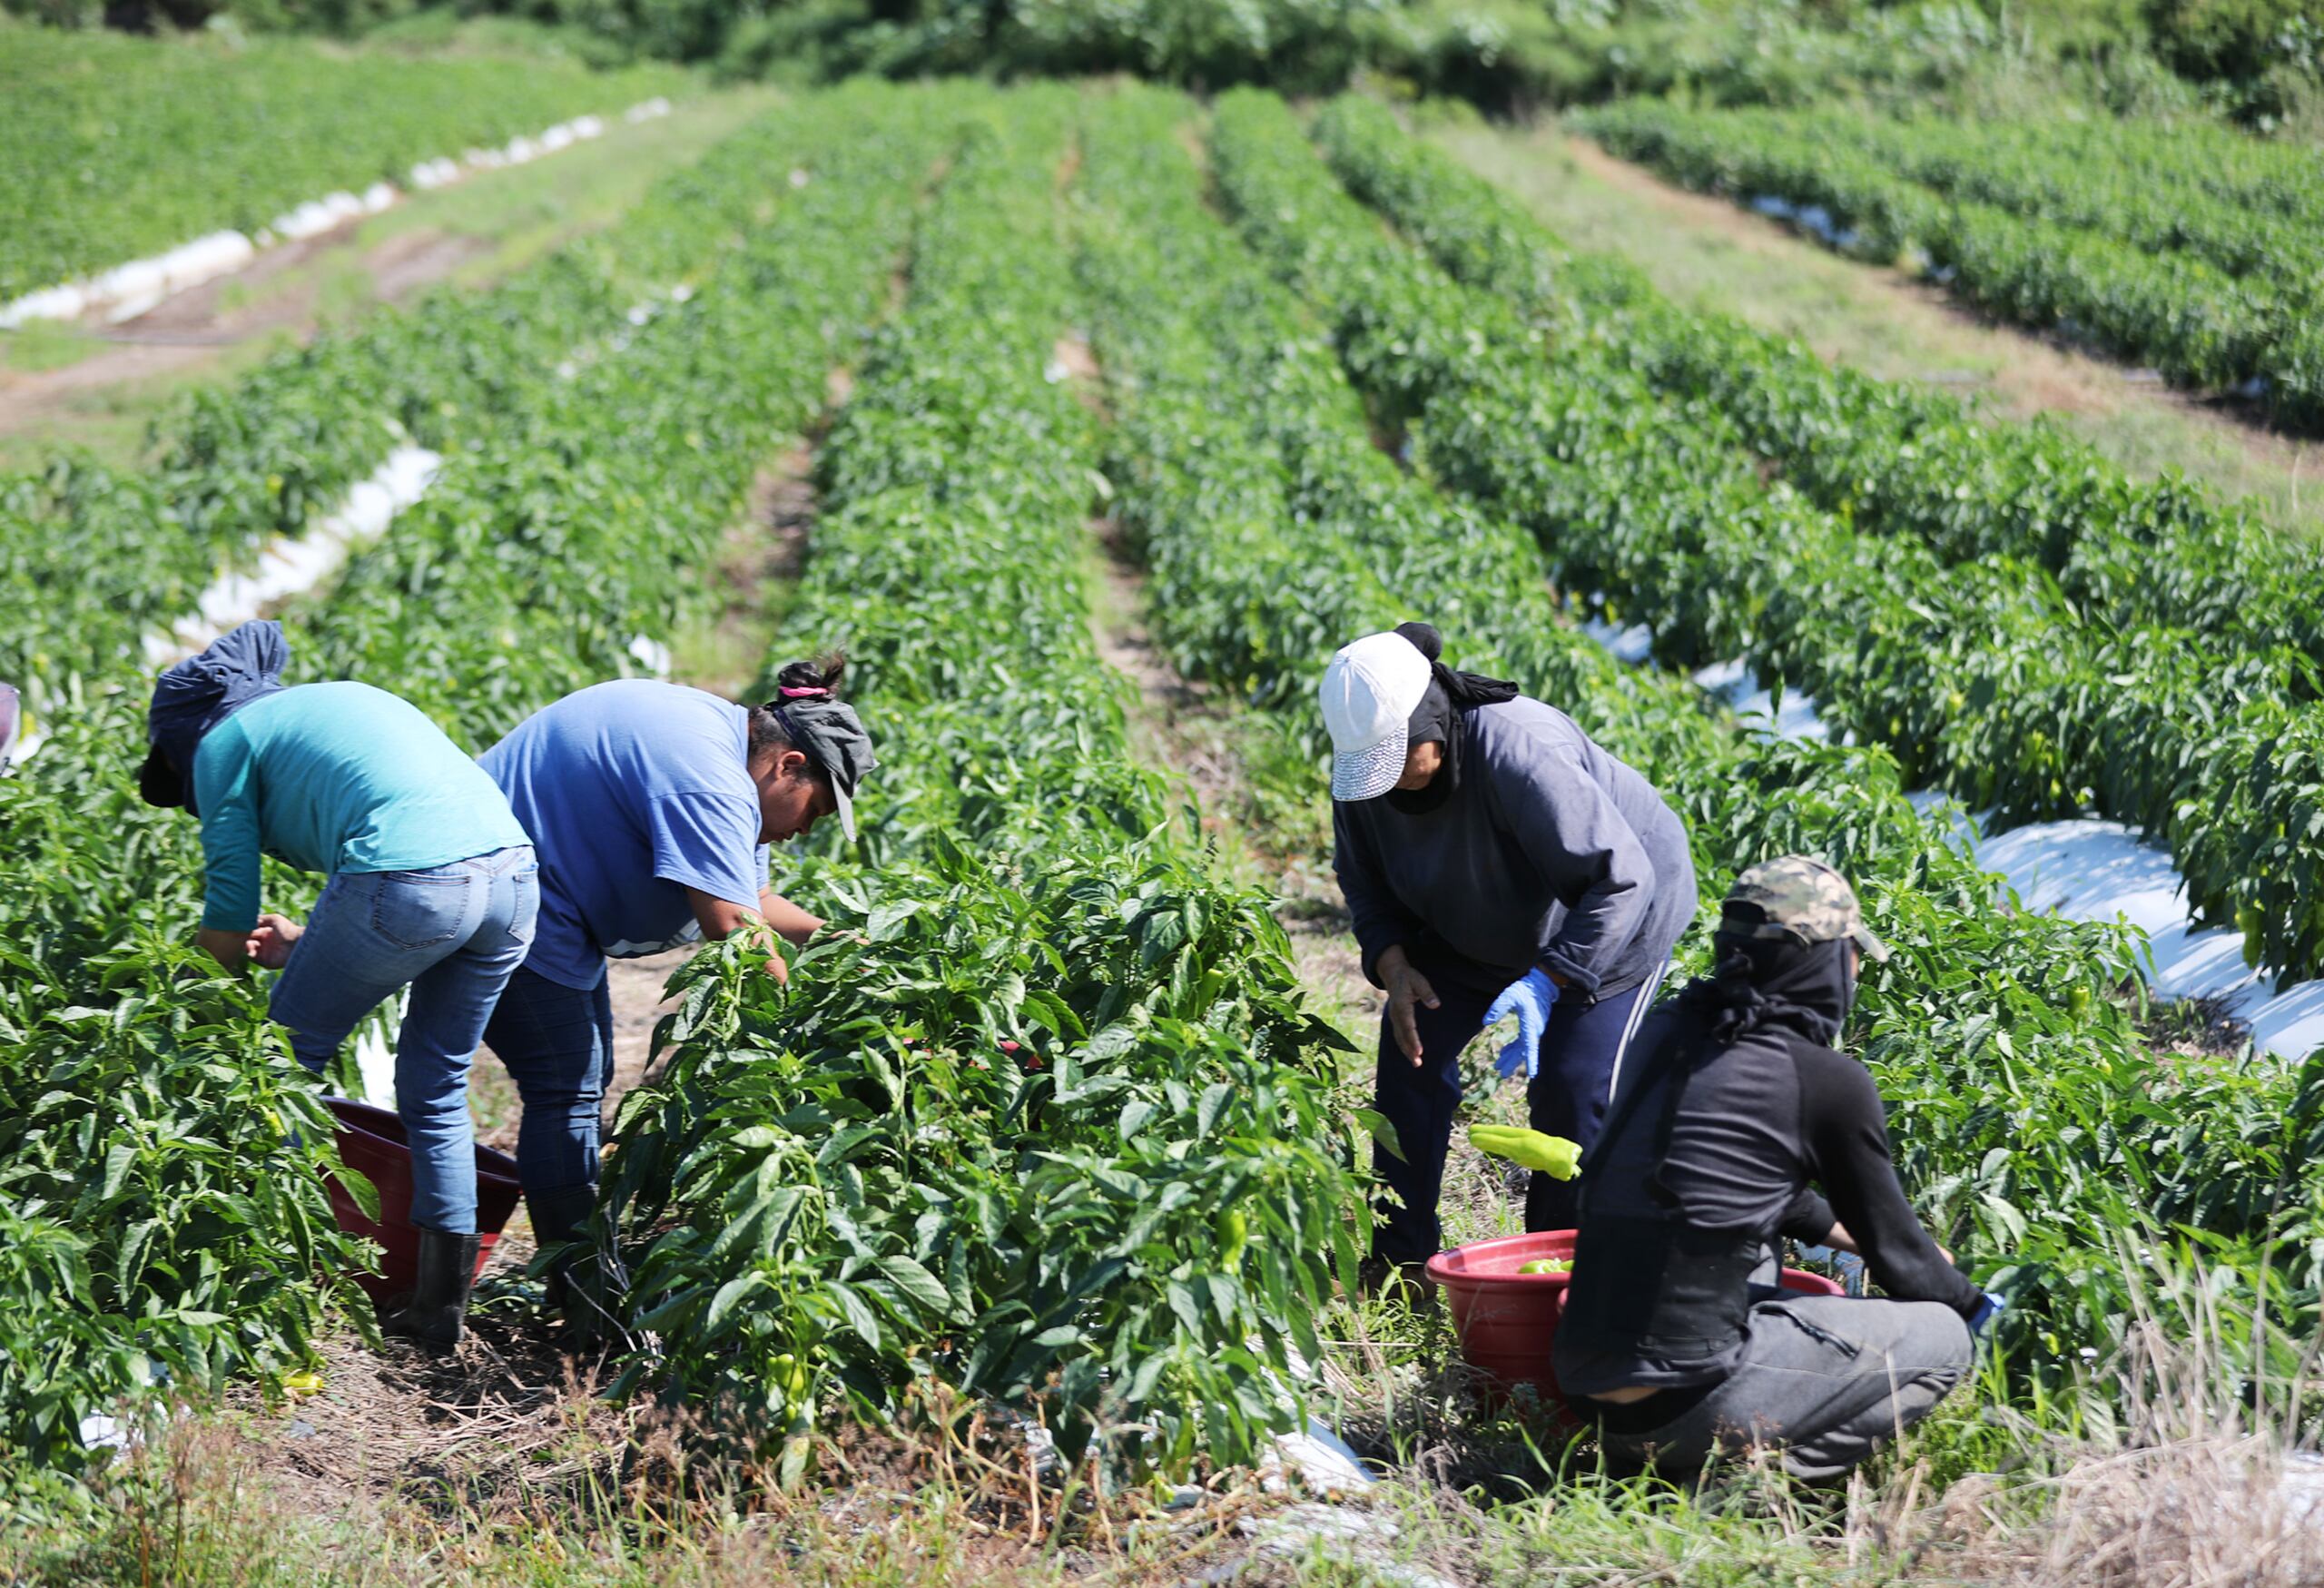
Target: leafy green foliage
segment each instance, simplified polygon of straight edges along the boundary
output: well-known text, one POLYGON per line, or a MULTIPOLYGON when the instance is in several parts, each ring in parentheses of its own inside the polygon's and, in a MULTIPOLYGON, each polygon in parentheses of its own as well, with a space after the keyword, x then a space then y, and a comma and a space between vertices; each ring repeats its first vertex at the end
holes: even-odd
POLYGON ((2142 489, 2025 439, 1957 425, 1935 436, 1937 463, 1984 466, 1952 476, 1925 465, 1915 429, 1853 417, 1877 405, 1873 386, 1805 373, 1806 356, 1752 357, 1754 338, 1692 324, 1618 271, 1525 261, 1536 239, 1501 201, 1482 198, 1376 113, 1344 105, 1321 128, 1341 168, 1481 290, 1465 291, 1387 240, 1319 220, 1275 242, 1285 261, 1332 295, 1350 363, 1393 404, 1424 409, 1414 449, 1443 478, 1534 528, 1567 589, 1592 593, 1600 616, 1652 628, 1658 657, 1689 666, 1741 655, 1765 676, 1815 695, 1829 725, 1893 751, 1909 784, 1934 784, 2010 822, 2100 809, 2167 839, 2206 918, 2248 926, 2265 962, 2297 973, 2323 963, 2324 845, 2311 844, 2308 781, 2274 773, 2268 747, 2307 740, 2319 694, 2313 656, 2315 558, 2259 546, 2265 530, 2247 516, 2216 510, 2173 481, 2142 489), (2063 482, 1986 514, 1979 507, 2026 476, 2063 482), (1796 463, 1806 493, 1761 478, 1765 453, 1796 463), (1734 376, 1709 374, 1723 347, 1746 355, 1734 376))
POLYGON ((1763 404, 1702 374, 1715 347, 1613 271, 1548 252, 1495 212, 1351 110, 1324 125, 1340 168, 1451 268, 1439 271, 1338 187, 1279 100, 1229 95, 1210 138, 1214 191, 1185 146, 1194 105, 1169 94, 863 85, 793 103, 660 189, 618 227, 481 298, 445 298, 322 340, 166 419, 143 474, 69 461, 0 482, 0 582, 40 616, 0 639, 56 738, 0 795, 0 848, 30 884, 0 900, 0 1110, 26 1127, 0 1158, 0 1421, 43 1462, 70 1458, 73 1421, 163 1368, 188 1387, 300 1361, 350 1252, 320 1207, 327 1129, 244 982, 212 975, 170 940, 194 911, 192 827, 130 804, 143 634, 272 535, 296 532, 406 434, 448 454, 429 497, 291 616, 308 676, 359 676, 415 696, 471 745, 567 688, 631 668, 634 636, 665 635, 712 598, 703 574, 763 458, 820 410, 833 364, 862 363, 817 462, 822 510, 786 623, 786 652, 843 642, 886 763, 863 793, 861 849, 818 838, 786 878, 844 929, 800 955, 785 989, 729 949, 689 968, 664 1078, 625 1107, 607 1189, 662 1354, 631 1360, 625 1387, 705 1404, 798 1466, 823 1417, 991 1397, 1132 1468, 1245 1459, 1296 1416, 1315 1315, 1353 1268, 1365 1196, 1335 1040, 1306 1011, 1265 899, 1221 883, 1167 782, 1129 755, 1123 682, 1097 655, 1085 583, 1091 517, 1116 515, 1152 567, 1159 638, 1182 669, 1238 693, 1312 748, 1314 673, 1337 643, 1426 607, 1471 665, 1521 679, 1657 781, 1689 820, 1705 894, 1769 852, 1823 852, 1853 874, 1899 957, 1868 980, 1858 1026, 1925 1210, 1986 1277, 2010 1285, 2020 1360, 2042 1368, 2119 1329, 2133 1291, 2122 1244, 2195 1242, 2280 1317, 2312 1307, 2324 1080, 2272 1067, 2159 1060, 2117 992, 2137 970, 2128 932, 2021 914, 1902 795, 1925 770, 2027 810, 2086 795, 2171 824, 2187 867, 2312 934, 2324 747, 2299 699, 2202 717, 2206 669, 2241 667, 2254 695, 2304 677, 2290 602, 2244 629, 2199 617, 2233 571, 2201 551, 2211 504, 2060 487, 2062 526, 1942 510, 1906 456, 1938 410, 1856 426, 1877 392, 1831 388, 1771 353, 1763 404), (1675 672, 1624 668, 1576 628, 1543 574, 1651 622, 1671 659, 1738 650, 1820 692, 1865 744, 1787 745, 1733 723, 1675 672), (2137 589, 2126 549, 2145 535, 2178 561, 2168 590, 2137 589), (1056 344, 1078 325, 1104 359, 1102 394, 1075 381, 1056 344), (880 329, 893 260, 910 246, 907 299, 880 329), (1827 495, 1854 466, 1867 482, 1856 518, 1827 495), (2204 824, 2182 808, 2225 788, 2229 817, 2204 824), (2106 521, 2127 500, 2152 513, 2124 539, 2106 521), (1828 453, 1798 428, 1830 399, 1828 453), (1800 485, 1768 489, 1756 464, 1774 456, 1800 485), (1382 449, 1410 434, 1427 473, 1382 449))
POLYGON ((2142 483, 2045 418, 2017 425, 1984 422, 1963 401, 1928 388, 1876 379, 1722 316, 1684 311, 1659 297, 1635 269, 1614 257, 1573 253, 1514 199, 1435 149, 1404 134, 1384 107, 1350 97, 1325 106, 1315 127, 1333 167, 1357 196, 1384 212, 1457 280, 1503 295, 1565 342, 1586 338, 1630 362, 1667 399, 1709 401, 1745 445, 1817 504, 1863 531, 1918 536, 1946 563, 2000 553, 2042 562, 2081 611, 2122 625, 2159 623, 2219 636, 2254 648, 2290 644, 2324 660, 2324 632, 2311 591, 2324 573, 2324 551, 2278 532, 2244 504, 2222 502, 2176 473, 2142 483))
POLYGON ((137 719, 120 700, 64 724, 26 774, 0 781, 0 843, 13 879, 0 911, 0 1114, 10 1125, 0 1159, 0 1437, 34 1465, 76 1458, 81 1418, 143 1395, 155 1377, 189 1386, 216 1384, 231 1372, 279 1372, 307 1358, 322 1322, 325 1296, 317 1277, 361 1266, 364 1249, 338 1232, 324 1200, 320 1171, 332 1160, 330 1120, 245 983, 222 975, 169 924, 198 918, 199 857, 189 825, 138 804, 125 749, 137 719))
MULTIPOLYGON (((146 679, 138 647, 150 625, 181 612, 215 567, 322 507, 327 473, 358 474, 393 437, 375 405, 388 402, 453 454, 436 493, 352 565, 340 586, 294 612, 296 677, 360 676, 424 702, 469 744, 481 744, 561 691, 630 668, 633 636, 665 632, 709 595, 698 574, 771 442, 816 411, 831 364, 871 317, 936 140, 881 141, 876 123, 910 94, 890 90, 779 115, 741 134, 652 195, 610 233, 480 299, 441 299, 261 368, 232 393, 177 415, 156 475, 123 476, 72 465, 12 482, 0 533, 14 574, 37 591, 7 665, 35 691, 51 740, 20 774, 0 783, 0 851, 23 883, 0 901, 8 977, 0 1002, 0 1110, 21 1129, 0 1147, 0 1217, 15 1237, 0 1266, 0 1431, 41 1461, 70 1464, 79 1419, 146 1386, 150 1362, 186 1391, 303 1362, 321 1323, 330 1279, 365 1260, 334 1228, 320 1188, 332 1133, 311 1083, 290 1062, 249 981, 220 976, 182 944, 198 911, 200 859, 192 824, 134 801, 146 679), (320 459, 297 510, 263 477, 313 433, 335 434, 343 419, 355 436, 320 459), (665 295, 633 323, 619 310, 649 282, 665 295)), ((275 874, 268 902, 296 912, 313 884, 275 874)))
POLYGON ((224 46, 11 25, 0 28, 0 98, 11 110, 0 135, 0 212, 11 217, 0 244, 0 303, 229 228, 252 234, 302 202, 383 180, 403 185, 415 163, 527 135, 585 113, 611 116, 646 98, 677 92, 684 79, 668 67, 645 67, 601 76, 569 63, 454 59, 424 62, 376 54, 348 57, 289 41, 224 46))
MULTIPOLYGON (((1866 981, 1855 1031, 1892 1105, 1891 1133, 1925 1214, 1982 1277, 2010 1289, 2018 1365, 2040 1372, 2070 1370, 2073 1346, 2116 1340, 2144 1281, 2123 1259, 2188 1239, 2280 1321, 2315 1305, 2313 1189, 2298 1143, 2316 1128, 2314 1070, 2291 1074, 2271 1060, 2185 1064, 2153 1054, 2114 991, 2136 980, 2135 947, 2125 932, 2024 914, 1904 800, 1896 762, 1866 749, 1780 742, 1709 719, 1681 677, 1556 664, 1545 635, 1581 648, 1538 581, 1539 560, 1475 530, 1489 519, 1429 504, 1424 482, 1399 475, 1406 493, 1366 518, 1385 574, 1437 600, 1493 593, 1446 626, 1463 660, 1527 680, 1658 782, 1689 823, 1707 896, 1745 863, 1784 850, 1822 853, 1851 874, 1897 956, 1866 981), (2299 1254, 2289 1270, 2270 1254, 2279 1239, 2299 1254)), ((1703 460, 1643 385, 1623 383, 1584 348, 1554 362, 1498 305, 1457 291, 1334 186, 1287 108, 1269 95, 1234 94, 1219 101, 1210 147, 1218 195, 1260 257, 1324 312, 1356 383, 1418 424, 1431 460, 1482 510, 1522 513, 1561 562, 1593 521, 1578 504, 1602 500, 1610 522, 1670 493, 1674 508, 1659 540, 1640 542, 1611 589, 1659 588, 1705 632, 1748 636, 1766 617, 1739 616, 1743 547, 1806 579, 1846 560, 1847 543, 1816 538, 1751 494, 1701 492, 1703 460), (1663 447, 1686 462, 1674 475, 1654 462, 1663 447), (1733 534, 1737 561, 1706 555, 1733 534)), ((1312 592, 1284 593, 1227 538, 1204 542, 1216 578, 1244 594, 1243 625, 1285 636, 1285 666, 1313 671, 1321 656, 1295 659, 1312 592)), ((1238 537, 1265 546, 1294 532, 1328 544, 1319 527, 1295 520, 1238 537)), ((1244 419, 1260 438, 1286 429, 1272 398, 1244 419)), ((1391 603, 1391 584, 1349 612, 1347 633, 1391 603)), ((1915 636, 1924 667, 1966 641, 1915 636)), ((1196 291, 1192 277, 1127 301, 1174 301, 1196 291)), ((1176 216, 1196 227, 1199 192, 1188 175, 1176 216)), ((1201 280, 1223 279, 1232 256, 1212 247, 1201 280)), ((1196 310, 1193 325, 1241 325, 1253 319, 1196 310)), ((1305 355, 1277 327, 1262 329, 1289 360, 1305 355)), ((1169 538, 1206 534, 1200 524, 1173 518, 1169 538)), ((2020 644, 2056 644, 2033 625, 2020 644)), ((1344 397, 1342 428, 1361 422, 1344 397)))
POLYGON ((791 623, 846 640, 884 763, 860 801, 875 865, 833 887, 838 941, 802 954, 784 993, 734 959, 704 955, 667 1035, 677 1044, 666 1080, 625 1108, 611 1199, 629 1229, 654 1233, 635 1267, 641 1321, 662 1343, 629 1376, 718 1406, 803 1464, 816 1415, 836 1392, 862 1414, 894 1416, 931 1382, 1037 1412, 1074 1460, 1103 1435, 1110 1460, 1132 1467, 1246 1459, 1299 1415, 1294 1350, 1316 1357, 1313 1322, 1337 1277, 1353 1281, 1361 1197, 1331 1054, 1338 1040, 1300 1006, 1285 940, 1260 896, 1212 883, 1170 817, 1166 784, 1128 760, 1118 678, 1095 655, 1082 573, 1087 516, 1100 488, 1096 419, 1045 367, 1076 310, 1055 195, 1075 102, 1049 91, 972 104, 963 143, 917 232, 906 309, 884 330, 820 459, 825 508, 791 623), (1216 1236, 1226 1215, 1240 1215, 1244 1241, 1216 1236))
POLYGON ((1643 161, 1686 184, 1752 200, 1767 194, 1824 212, 1835 243, 1878 260, 1923 257, 1969 302, 2022 324, 2061 329, 2193 387, 2221 388, 2260 378, 2268 407, 2280 420, 2309 429, 2324 424, 2324 350, 2317 329, 2319 201, 2313 166, 2294 146, 2231 148, 2224 173, 2211 163, 2221 137, 2191 133, 2175 148, 2171 134, 2115 126, 1965 129, 1930 121, 1898 124, 1846 113, 1688 112, 1668 104, 1632 100, 1587 113, 1579 124, 1619 153, 1643 161))

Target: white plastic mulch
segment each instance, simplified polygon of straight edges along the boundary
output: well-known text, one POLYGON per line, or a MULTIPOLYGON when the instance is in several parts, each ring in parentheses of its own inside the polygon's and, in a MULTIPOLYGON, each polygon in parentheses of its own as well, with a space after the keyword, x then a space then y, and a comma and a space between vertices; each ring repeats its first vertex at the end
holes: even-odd
MULTIPOLYGON (((86 280, 51 286, 0 305, 0 330, 12 330, 35 320, 99 319, 112 324, 135 318, 178 292, 239 270, 269 246, 316 236, 350 220, 383 212, 404 198, 406 191, 381 180, 359 193, 340 191, 300 203, 252 235, 225 229, 188 242, 156 256, 127 262, 86 280)), ((500 149, 470 149, 457 159, 443 156, 419 163, 407 175, 411 192, 443 187, 476 172, 523 163, 604 134, 609 126, 599 115, 584 115, 551 127, 536 136, 518 136, 500 149)), ((658 96, 631 107, 622 118, 631 124, 671 113, 670 101, 658 96)))
MULTIPOLYGON (((2231 927, 2199 927, 2189 906, 2183 880, 2166 850, 2120 822, 2093 817, 2034 824, 1986 837, 1978 820, 1955 819, 1955 840, 1981 867, 2001 874, 2026 909, 2084 922, 2126 921, 2147 933, 2146 979, 2158 997, 2212 1002, 2224 1016, 2247 1024, 2260 1050, 2299 1060, 2324 1046, 2324 979, 2290 983, 2246 965, 2244 933, 2231 927)), ((1790 694, 1776 704, 1747 666, 1737 661, 1702 669, 1695 681, 1743 716, 1768 722, 1784 737, 1822 739, 1829 735, 1810 697, 1790 694)), ((1612 632, 1600 624, 1590 631, 1625 661, 1644 659, 1643 631, 1612 632)), ((1925 813, 1947 806, 1945 796, 1925 790, 1910 796, 1925 813)))
POLYGON ((254 573, 225 575, 202 594, 195 613, 167 633, 149 636, 145 647, 146 661, 156 669, 201 652, 220 636, 286 599, 315 588, 337 572, 356 545, 382 534, 398 513, 419 501, 435 478, 443 459, 435 451, 406 443, 396 447, 370 477, 354 486, 338 510, 298 538, 279 538, 264 549, 254 573))

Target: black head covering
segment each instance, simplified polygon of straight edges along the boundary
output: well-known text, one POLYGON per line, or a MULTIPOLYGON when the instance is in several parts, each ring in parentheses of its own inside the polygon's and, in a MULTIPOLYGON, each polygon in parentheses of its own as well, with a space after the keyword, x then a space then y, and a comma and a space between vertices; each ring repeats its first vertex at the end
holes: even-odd
POLYGON ((1715 967, 1711 975, 1695 980, 1681 994, 1682 1001, 1707 1020, 1712 1041, 1726 1045, 1761 1030, 1785 1029, 1827 1046, 1837 1039, 1855 1000, 1856 981, 1848 967, 1848 939, 1809 944, 1792 938, 1758 939, 1723 932, 1714 934, 1715 967))
POLYGON ((157 682, 148 718, 150 753, 140 772, 140 795, 150 804, 164 807, 183 806, 197 815, 192 790, 193 758, 203 736, 219 723, 250 703, 285 688, 279 677, 290 656, 278 622, 254 619, 230 631, 200 654, 165 669, 157 682))
POLYGON ((1502 703, 1517 697, 1519 687, 1512 682, 1455 670, 1440 661, 1443 641, 1436 628, 1424 623, 1408 621, 1394 631, 1416 647, 1432 666, 1432 679, 1427 690, 1408 718, 1407 745, 1435 743, 1444 745, 1445 762, 1426 787, 1413 791, 1390 790, 1384 796, 1394 809, 1412 814, 1424 814, 1443 804, 1458 786, 1462 740, 1462 718, 1464 714, 1484 705, 1502 703))

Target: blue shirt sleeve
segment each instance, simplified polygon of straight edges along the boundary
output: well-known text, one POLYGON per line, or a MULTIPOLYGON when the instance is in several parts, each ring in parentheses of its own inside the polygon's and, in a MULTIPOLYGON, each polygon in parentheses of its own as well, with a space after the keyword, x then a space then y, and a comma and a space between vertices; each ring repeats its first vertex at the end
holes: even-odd
POLYGON ((255 926, 261 898, 261 836, 256 798, 256 759, 249 738, 230 720, 206 735, 194 758, 194 793, 200 816, 205 861, 205 901, 202 924, 205 930, 240 932, 255 926))
POLYGON ((754 803, 722 794, 690 792, 657 794, 649 801, 648 815, 655 876, 756 912, 764 872, 758 838, 761 815, 754 803))

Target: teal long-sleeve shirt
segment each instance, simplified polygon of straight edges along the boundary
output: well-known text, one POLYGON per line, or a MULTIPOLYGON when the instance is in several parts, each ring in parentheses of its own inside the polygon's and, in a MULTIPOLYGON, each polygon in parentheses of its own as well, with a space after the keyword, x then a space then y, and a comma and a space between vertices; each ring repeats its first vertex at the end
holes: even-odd
POLYGON ((204 735, 194 759, 193 786, 205 857, 204 929, 239 932, 254 926, 259 910, 261 853, 309 873, 366 873, 426 869, 530 842, 495 782, 422 712, 392 694, 356 682, 300 686, 254 701, 204 735))

